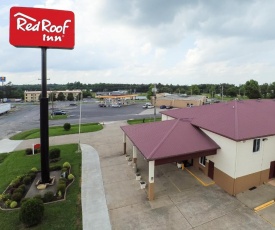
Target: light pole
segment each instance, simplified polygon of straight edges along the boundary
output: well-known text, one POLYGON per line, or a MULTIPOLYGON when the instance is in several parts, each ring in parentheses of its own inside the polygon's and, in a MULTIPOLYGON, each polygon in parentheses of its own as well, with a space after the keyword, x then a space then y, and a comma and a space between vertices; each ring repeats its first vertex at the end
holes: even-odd
POLYGON ((157 91, 156 84, 154 84, 154 88, 152 90, 154 94, 154 123, 156 120, 156 93, 157 91))
POLYGON ((82 101, 83 95, 81 91, 81 94, 79 96, 79 101, 80 101, 79 105, 80 109, 79 122, 79 135, 78 148, 78 152, 79 154, 81 150, 80 149, 80 140, 81 128, 81 124, 82 110, 82 101))

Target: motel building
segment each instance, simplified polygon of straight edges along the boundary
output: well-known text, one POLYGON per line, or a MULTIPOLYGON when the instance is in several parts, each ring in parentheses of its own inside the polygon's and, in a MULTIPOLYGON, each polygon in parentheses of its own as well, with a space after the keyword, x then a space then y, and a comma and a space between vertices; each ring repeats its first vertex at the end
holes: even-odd
POLYGON ((158 122, 121 126, 123 133, 124 153, 126 153, 126 147, 127 141, 132 143, 133 147, 133 162, 138 168, 137 154, 141 154, 144 159, 148 162, 148 196, 149 200, 154 200, 155 166, 176 162, 192 166, 201 171, 229 194, 234 195, 267 182, 275 177, 275 100, 248 100, 242 101, 236 100, 228 102, 187 108, 163 111, 162 114, 162 121, 158 122))
MULTIPOLYGON (((40 100, 41 91, 25 91, 24 94, 24 101, 27 102, 39 102, 40 100)), ((57 91, 47 91, 47 96, 49 99, 50 94, 53 93, 57 99, 59 93, 63 93, 65 97, 65 101, 69 93, 72 93, 74 98, 77 98, 79 94, 82 94, 82 91, 80 90, 59 90, 57 91)))

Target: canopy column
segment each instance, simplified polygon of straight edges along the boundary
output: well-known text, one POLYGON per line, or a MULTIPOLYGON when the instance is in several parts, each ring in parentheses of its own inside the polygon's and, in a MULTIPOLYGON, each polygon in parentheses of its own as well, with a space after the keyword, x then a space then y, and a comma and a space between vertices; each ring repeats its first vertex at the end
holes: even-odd
POLYGON ((149 201, 155 200, 154 199, 154 177, 155 165, 155 161, 149 161, 149 175, 148 182, 149 180, 148 191, 148 197, 149 201))
POLYGON ((123 146, 124 149, 123 154, 126 155, 126 135, 124 131, 123 134, 123 144, 124 148, 123 146))

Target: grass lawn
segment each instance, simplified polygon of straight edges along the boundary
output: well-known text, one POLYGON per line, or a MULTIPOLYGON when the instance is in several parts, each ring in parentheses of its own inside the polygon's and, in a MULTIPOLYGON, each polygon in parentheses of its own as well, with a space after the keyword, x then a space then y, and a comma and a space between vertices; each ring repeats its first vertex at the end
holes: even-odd
MULTIPOLYGON (((138 119, 128 120, 127 123, 131 125, 134 124, 146 123, 153 122, 154 122, 154 118, 147 118, 143 119, 138 119), (144 119, 144 122, 143 121, 144 119)), ((156 121, 161 121, 161 118, 156 118, 156 121)))
POLYGON ((49 114, 48 118, 49 116, 49 120, 54 120, 67 119, 68 116, 66 115, 56 115, 52 116, 49 114))
MULTIPOLYGON (((65 201, 44 205, 45 209, 43 222, 37 226, 30 229, 45 230, 52 229, 50 230, 60 229, 73 230, 82 229, 82 219, 80 195, 81 193, 80 183, 81 171, 81 154, 76 154, 77 146, 76 144, 68 144, 70 145, 54 146, 61 149, 61 160, 51 165, 62 165, 66 160, 72 165, 72 173, 75 177, 75 180, 71 186, 67 189, 67 196, 65 201)), ((40 169, 40 155, 26 156, 24 150, 10 153, 0 165, 0 173, 1 177, 0 184, 0 192, 3 192, 11 181, 13 179, 18 175, 26 173, 33 167, 40 169)), ((1 229, 9 230, 20 229, 25 229, 19 220, 19 210, 5 211, 0 210, 0 217, 1 229)))
MULTIPOLYGON (((72 125, 70 130, 69 131, 65 131, 63 127, 63 126, 50 127, 49 130, 49 136, 58 136, 62 135, 75 134, 79 132, 79 126, 77 125, 72 125)), ((10 138, 12 140, 25 140, 29 139, 38 138, 40 137, 40 129, 34 129, 19 133, 15 135, 10 138)), ((90 123, 88 124, 82 124, 81 127, 81 133, 92 132, 101 130, 103 127, 101 124, 97 123, 90 123)))

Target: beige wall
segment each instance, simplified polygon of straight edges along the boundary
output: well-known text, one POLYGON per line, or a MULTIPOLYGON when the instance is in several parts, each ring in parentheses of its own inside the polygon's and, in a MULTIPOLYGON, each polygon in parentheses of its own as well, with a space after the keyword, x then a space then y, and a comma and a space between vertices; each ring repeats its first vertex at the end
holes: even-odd
POLYGON ((158 107, 162 105, 171 106, 178 108, 184 108, 190 106, 192 104, 194 106, 198 106, 203 105, 204 100, 191 100, 171 99, 167 99, 157 98, 156 102, 156 106, 158 107))
MULTIPOLYGON (((39 97, 41 93, 41 91, 25 91, 24 94, 24 101, 27 102, 37 102, 39 101, 39 97)), ((73 96, 76 97, 81 93, 81 90, 75 90, 73 91, 53 91, 54 94, 55 93, 56 98, 60 92, 62 92, 64 94, 65 98, 67 97, 69 93, 73 93, 73 96)), ((48 99, 49 97, 49 95, 53 92, 52 91, 48 91, 47 94, 48 99)))

